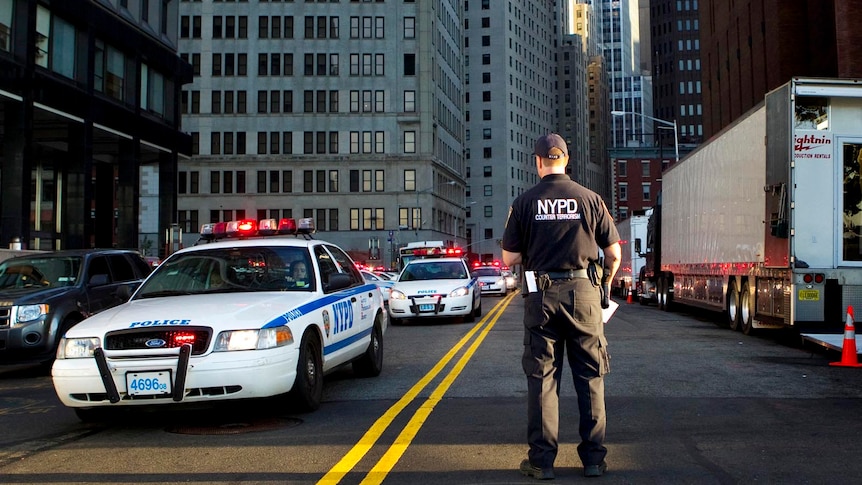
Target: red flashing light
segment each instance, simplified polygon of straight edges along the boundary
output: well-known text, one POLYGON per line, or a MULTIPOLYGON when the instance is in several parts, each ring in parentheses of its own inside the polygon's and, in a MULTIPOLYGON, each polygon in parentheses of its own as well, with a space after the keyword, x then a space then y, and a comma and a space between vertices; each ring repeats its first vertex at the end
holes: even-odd
POLYGON ((278 234, 296 234, 297 228, 296 220, 291 218, 283 218, 279 221, 278 228, 278 234))
POLYGON ((815 279, 815 283, 823 283, 825 276, 822 274, 818 274, 820 273, 816 274, 815 273, 814 281, 815 279))
POLYGON ((194 344, 197 336, 193 333, 178 333, 173 336, 173 341, 176 346, 181 346, 187 343, 190 344, 194 344))
POLYGON ((806 283, 810 283, 814 280, 813 275, 809 274, 804 274, 803 277, 803 281, 806 283))

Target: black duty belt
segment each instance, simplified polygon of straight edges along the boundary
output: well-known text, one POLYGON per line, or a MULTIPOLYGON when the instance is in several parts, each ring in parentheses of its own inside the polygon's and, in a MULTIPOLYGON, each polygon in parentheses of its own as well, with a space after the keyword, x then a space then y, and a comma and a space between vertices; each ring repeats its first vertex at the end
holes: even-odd
POLYGON ((588 279, 587 269, 572 269, 574 270, 554 271, 537 271, 537 275, 547 275, 552 280, 568 280, 572 279, 581 278, 588 279))

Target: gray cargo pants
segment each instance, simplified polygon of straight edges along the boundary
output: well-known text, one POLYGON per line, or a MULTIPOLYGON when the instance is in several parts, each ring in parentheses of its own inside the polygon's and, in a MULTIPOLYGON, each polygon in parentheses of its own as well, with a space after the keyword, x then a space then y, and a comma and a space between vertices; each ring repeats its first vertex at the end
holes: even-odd
POLYGON ((601 319, 600 291, 586 279, 578 279, 555 281, 545 290, 527 294, 525 301, 525 347, 522 363, 528 382, 528 428, 529 460, 535 466, 548 468, 553 466, 558 450, 559 396, 564 350, 568 350, 568 359, 577 393, 580 418, 579 431, 581 442, 578 447, 578 455, 585 466, 602 463, 607 453, 604 443, 606 427, 603 375, 609 372, 609 357, 601 319))

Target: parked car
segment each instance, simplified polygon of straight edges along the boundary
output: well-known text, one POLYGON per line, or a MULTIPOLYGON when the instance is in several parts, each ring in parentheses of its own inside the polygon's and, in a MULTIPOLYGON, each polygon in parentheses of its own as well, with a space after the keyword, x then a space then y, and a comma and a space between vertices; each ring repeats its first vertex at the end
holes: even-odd
POLYGON ((364 270, 360 272, 365 280, 378 286, 383 296, 384 304, 388 304, 392 286, 394 285, 394 281, 387 279, 376 273, 364 270))
POLYGON ((206 243, 179 250, 164 260, 126 303, 94 317, 68 331, 60 345, 52 371, 54 388, 61 402, 74 410, 82 420, 98 420, 106 409, 129 406, 195 403, 286 395, 299 409, 314 410, 322 403, 324 374, 341 366, 351 364, 357 376, 378 376, 383 366, 383 337, 389 321, 378 287, 365 281, 348 255, 339 247, 321 240, 284 237, 247 237, 206 243))
POLYGON ((0 263, 0 343, 0 363, 50 363, 54 358, 60 338, 74 325, 95 314, 125 302, 146 276, 151 272, 151 268, 137 251, 129 250, 106 249, 102 250, 69 250, 31 254, 5 260, 0 263))

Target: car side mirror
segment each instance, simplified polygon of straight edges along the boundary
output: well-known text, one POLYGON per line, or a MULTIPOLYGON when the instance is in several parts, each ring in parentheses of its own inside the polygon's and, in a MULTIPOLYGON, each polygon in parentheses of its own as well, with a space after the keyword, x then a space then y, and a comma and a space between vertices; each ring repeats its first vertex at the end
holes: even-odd
POLYGON ((96 274, 91 277, 88 283, 89 286, 103 286, 109 283, 108 274, 96 274))
POLYGON ((351 277, 349 275, 341 273, 337 273, 329 276, 328 281, 328 290, 333 291, 348 287, 351 285, 352 281, 351 277))
POLYGON ((123 301, 128 301, 132 293, 132 288, 128 285, 120 285, 116 292, 117 297, 123 301))

